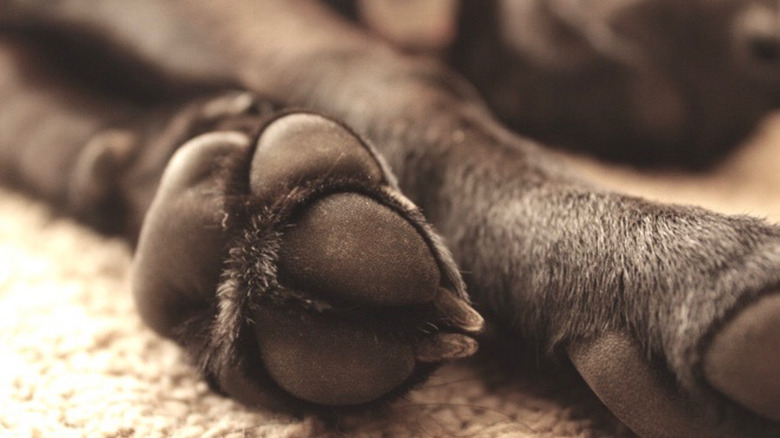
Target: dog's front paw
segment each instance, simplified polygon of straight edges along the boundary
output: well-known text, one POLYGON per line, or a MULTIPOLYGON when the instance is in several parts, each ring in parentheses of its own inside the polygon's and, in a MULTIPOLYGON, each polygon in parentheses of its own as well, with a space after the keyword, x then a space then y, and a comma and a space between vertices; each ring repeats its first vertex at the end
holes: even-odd
POLYGON ((280 407, 292 410, 360 406, 402 394, 425 377, 443 360, 468 356, 476 350, 476 342, 469 336, 480 329, 483 319, 467 304, 464 286, 450 257, 415 207, 398 190, 389 171, 370 147, 344 126, 315 114, 291 113, 267 122, 254 145, 242 144, 239 133, 215 133, 193 140, 172 161, 147 219, 139 246, 134 288, 142 314, 152 327, 186 345, 216 388, 245 403, 280 407))

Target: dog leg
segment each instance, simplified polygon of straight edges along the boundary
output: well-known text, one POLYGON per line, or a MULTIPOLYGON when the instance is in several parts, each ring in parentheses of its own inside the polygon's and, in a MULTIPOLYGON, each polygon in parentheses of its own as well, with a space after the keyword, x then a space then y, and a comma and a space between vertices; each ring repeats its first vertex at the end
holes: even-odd
POLYGON ((70 84, 59 75, 44 73, 55 69, 54 64, 43 62, 44 55, 29 42, 13 41, 6 36, 0 39, 0 86, 3 102, 0 118, 0 165, 4 182, 22 187, 65 209, 93 223, 104 222, 101 218, 90 216, 92 207, 101 203, 111 189, 107 180, 130 152, 133 136, 118 128, 122 123, 126 123, 138 109, 129 103, 109 98, 99 99, 80 90, 76 84, 70 84))
MULTIPOLYGON (((263 26, 219 32, 220 22, 241 23, 244 16, 260 21, 274 13, 257 13, 264 5, 220 11, 210 26, 244 61, 235 67, 246 87, 265 90, 269 83, 288 101, 334 115, 374 140, 398 174, 401 184, 443 234, 467 276, 473 297, 511 330, 547 351, 574 349, 575 344, 615 332, 624 333, 684 399, 693 400, 697 406, 757 425, 757 432, 777 428, 780 387, 773 376, 778 375, 776 364, 777 315, 771 297, 777 296, 779 252, 778 228, 756 219, 724 216, 694 208, 656 204, 595 189, 554 164, 536 145, 511 135, 493 122, 487 111, 448 73, 425 60, 404 57, 348 28, 311 4, 291 2, 302 9, 274 22, 274 34, 264 34, 263 26), (312 29, 299 50, 285 48, 279 35, 288 35, 296 26, 312 29), (736 336, 756 339, 746 358, 741 346, 721 340, 736 336), (753 313, 762 315, 756 327, 746 328, 744 322, 753 313), (738 375, 755 376, 750 385, 740 385, 738 375), (246 45, 248 40, 264 41, 256 45, 246 45), (273 59, 273 68, 263 68, 273 59)), ((622 417, 638 431, 657 421, 638 410, 622 417)))

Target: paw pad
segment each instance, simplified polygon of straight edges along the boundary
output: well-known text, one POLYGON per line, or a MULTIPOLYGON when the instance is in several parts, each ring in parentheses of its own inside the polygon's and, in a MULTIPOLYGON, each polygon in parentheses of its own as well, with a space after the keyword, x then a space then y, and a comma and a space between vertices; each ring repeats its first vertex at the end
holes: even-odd
MULTIPOLYGON (((197 169, 198 183, 179 190, 153 209, 152 222, 167 208, 176 207, 165 215, 167 223, 198 216, 207 238, 207 249, 220 255, 198 258, 197 237, 190 231, 176 234, 177 252, 186 252, 181 263, 148 256, 144 258, 178 266, 194 261, 191 278, 179 272, 175 281, 155 285, 155 289, 169 288, 145 306, 160 314, 177 314, 177 309, 158 310, 160 301, 171 307, 170 296, 187 295, 187 281, 209 265, 223 267, 218 280, 198 280, 196 290, 212 290, 213 298, 191 305, 191 318, 165 316, 167 323, 187 327, 167 330, 190 350, 218 388, 245 402, 266 404, 269 397, 294 408, 353 407, 399 395, 424 378, 443 360, 468 356, 477 350, 471 335, 481 329, 482 319, 467 303, 464 287, 453 261, 415 207, 399 191, 391 174, 373 149, 347 128, 317 114, 293 113, 268 121, 253 145, 225 145, 204 147, 169 173, 187 174, 188 169, 197 169), (219 172, 202 164, 231 150, 241 164, 231 168, 227 183, 220 183, 219 172), (200 206, 214 205, 215 197, 222 199, 222 210, 205 213, 200 206), (218 240, 224 249, 214 251, 218 240)), ((171 278, 170 270, 155 268, 158 274, 171 278)), ((165 178, 160 192, 166 193, 165 178)))

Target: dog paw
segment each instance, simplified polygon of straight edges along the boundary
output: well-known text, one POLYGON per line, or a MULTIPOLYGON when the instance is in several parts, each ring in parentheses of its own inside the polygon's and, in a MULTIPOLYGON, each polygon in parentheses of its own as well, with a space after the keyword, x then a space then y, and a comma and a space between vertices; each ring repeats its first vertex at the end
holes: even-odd
POLYGON ((477 350, 471 335, 481 329, 482 319, 468 304, 463 284, 451 258, 414 205, 399 192, 391 174, 374 150, 346 127, 316 114, 290 113, 267 122, 255 142, 238 133, 213 133, 191 140, 172 160, 144 225, 138 249, 133 288, 143 317, 153 328, 185 345, 216 388, 246 404, 272 406, 295 411, 330 407, 356 407, 400 395, 425 378, 441 361, 469 356, 477 350))

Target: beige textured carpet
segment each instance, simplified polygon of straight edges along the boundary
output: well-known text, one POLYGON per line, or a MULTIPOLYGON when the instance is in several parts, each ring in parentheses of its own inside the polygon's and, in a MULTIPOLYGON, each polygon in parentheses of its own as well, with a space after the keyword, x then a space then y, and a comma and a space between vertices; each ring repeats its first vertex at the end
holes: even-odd
MULTIPOLYGON (((294 418, 246 408, 210 392, 175 346, 159 338, 143 326, 134 311, 128 288, 130 252, 122 242, 99 236, 67 219, 57 218, 44 206, 7 190, 0 190, 0 436, 66 437, 71 436, 176 436, 191 437, 236 436, 456 436, 593 437, 627 435, 627 430, 614 420, 576 378, 559 379, 529 371, 517 372, 514 379, 492 371, 484 364, 468 363, 446 367, 427 384, 379 418, 349 418, 334 429, 313 418, 294 418)), ((641 174, 625 169, 604 166, 585 159, 572 159, 575 165, 608 186, 657 199, 697 204, 729 213, 749 213, 780 222, 780 116, 776 118, 724 165, 702 176, 677 173, 641 174)))

